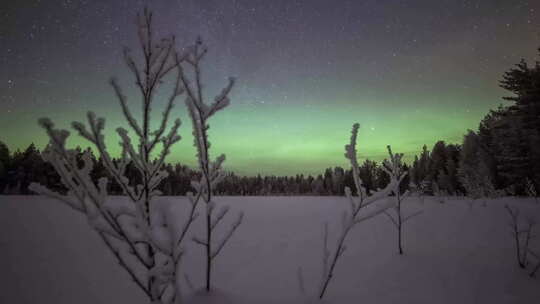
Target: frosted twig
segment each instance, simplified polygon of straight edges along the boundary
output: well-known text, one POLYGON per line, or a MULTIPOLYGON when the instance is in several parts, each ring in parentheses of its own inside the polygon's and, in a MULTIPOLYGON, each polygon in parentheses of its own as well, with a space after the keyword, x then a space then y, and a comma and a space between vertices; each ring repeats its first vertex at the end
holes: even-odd
POLYGON ((345 156, 350 162, 353 174, 354 181, 357 192, 357 197, 353 196, 352 191, 348 188, 345 189, 345 193, 349 201, 350 207, 349 213, 346 210, 342 217, 342 227, 331 261, 330 258, 330 252, 328 248, 328 227, 325 223, 323 242, 322 274, 317 296, 322 299, 333 276, 333 273, 339 259, 342 256, 346 249, 345 241, 349 233, 355 225, 378 215, 395 206, 395 204, 391 203, 381 204, 383 203, 376 204, 374 208, 368 209, 366 208, 378 202, 383 198, 389 195, 401 181, 401 179, 392 179, 388 185, 383 189, 376 192, 369 196, 360 179, 357 157, 356 144, 357 136, 359 128, 359 124, 354 124, 351 133, 350 142, 345 147, 345 156), (367 212, 360 212, 365 209, 367 212))

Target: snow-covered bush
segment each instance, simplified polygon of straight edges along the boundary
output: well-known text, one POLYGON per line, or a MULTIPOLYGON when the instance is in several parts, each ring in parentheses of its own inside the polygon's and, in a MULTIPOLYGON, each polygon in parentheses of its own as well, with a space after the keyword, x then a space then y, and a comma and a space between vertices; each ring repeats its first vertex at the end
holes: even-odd
MULTIPOLYGON (((351 132, 350 143, 345 146, 345 157, 350 161, 355 186, 357 190, 355 194, 346 186, 345 193, 349 201, 350 208, 343 212, 341 219, 341 229, 335 245, 335 249, 331 252, 329 248, 328 223, 324 224, 322 271, 319 285, 317 291, 318 298, 322 299, 332 278, 334 277, 334 270, 339 259, 346 250, 346 246, 345 242, 349 233, 355 225, 374 217, 385 212, 389 208, 395 207, 397 201, 393 200, 381 200, 390 194, 402 180, 404 175, 399 178, 392 178, 389 183, 384 189, 371 193, 367 193, 359 174, 360 172, 357 159, 356 143, 359 128, 359 124, 354 124, 351 132)), ((299 279, 301 290, 304 290, 302 275, 301 270, 299 270, 299 279)))
POLYGON ((137 16, 138 33, 144 62, 139 65, 126 48, 124 56, 127 65, 134 76, 137 89, 142 97, 142 117, 139 121, 131 113, 127 99, 116 80, 112 79, 110 83, 122 108, 123 114, 133 133, 119 126, 116 130, 121 139, 120 144, 122 153, 120 159, 114 161, 105 143, 105 120, 88 111, 86 124, 73 121, 72 126, 78 134, 93 144, 98 152, 108 172, 122 189, 129 201, 111 201, 107 192, 108 178, 102 177, 95 185, 90 176, 94 164, 89 151, 82 152, 82 164, 79 158, 80 151, 66 148, 66 143, 70 133, 66 130, 57 129, 49 118, 41 118, 39 123, 49 136, 49 143, 42 155, 45 160, 51 163, 68 190, 67 194, 54 192, 39 184, 32 184, 30 189, 38 193, 58 200, 86 216, 89 224, 97 233, 140 289, 146 294, 152 303, 175 303, 179 297, 179 287, 177 283, 177 272, 183 251, 182 246, 187 232, 196 215, 195 210, 196 202, 192 203, 187 219, 180 230, 175 230, 166 215, 153 204, 160 193, 156 188, 167 175, 162 166, 173 145, 181 139, 177 132, 181 124, 178 118, 171 125, 169 119, 176 98, 184 92, 181 82, 181 70, 178 63, 178 56, 174 49, 174 37, 158 40, 154 38, 152 30, 152 14, 145 9, 144 14, 137 16), (158 88, 169 74, 174 72, 176 76, 159 124, 156 129, 151 129, 151 113, 158 88), (126 166, 130 163, 138 170, 140 183, 128 179, 125 174, 126 166), (136 138, 136 144, 131 141, 136 138))
POLYGON ((398 233, 398 248, 399 254, 403 254, 402 239, 402 228, 404 223, 421 213, 421 211, 413 213, 407 216, 403 216, 402 203, 409 195, 409 190, 401 194, 400 185, 402 180, 407 174, 401 160, 404 154, 398 153, 393 153, 390 146, 387 146, 390 159, 385 159, 383 163, 383 170, 390 176, 393 187, 392 192, 394 196, 396 203, 395 207, 393 208, 394 214, 390 213, 390 209, 384 212, 394 225, 398 233))
POLYGON ((211 162, 209 153, 210 143, 208 139, 208 119, 230 104, 230 100, 228 96, 234 84, 234 79, 230 78, 226 87, 214 98, 214 102, 209 105, 203 99, 203 87, 201 83, 201 62, 207 52, 207 48, 203 44, 199 37, 195 44, 189 48, 183 59, 184 63, 193 71, 193 80, 190 80, 188 74, 180 61, 178 63, 182 88, 187 92, 185 102, 192 122, 194 142, 197 152, 198 165, 201 172, 201 179, 192 181, 192 185, 197 194, 188 193, 188 197, 194 205, 202 198, 206 205, 206 237, 193 237, 193 241, 205 248, 206 260, 206 290, 210 292, 211 284, 211 274, 213 261, 221 251, 243 220, 243 213, 241 212, 223 237, 217 241, 213 241, 213 232, 230 210, 228 206, 221 206, 216 212, 216 203, 213 194, 215 187, 225 175, 221 168, 225 159, 224 153, 211 162))

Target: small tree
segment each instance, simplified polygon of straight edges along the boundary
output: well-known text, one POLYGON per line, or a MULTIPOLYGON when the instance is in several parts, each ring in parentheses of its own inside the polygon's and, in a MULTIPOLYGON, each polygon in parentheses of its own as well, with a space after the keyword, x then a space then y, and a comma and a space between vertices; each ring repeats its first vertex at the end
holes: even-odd
POLYGON ((536 203, 538 203, 538 200, 536 188, 533 182, 533 181, 528 178, 526 180, 526 192, 529 197, 533 197, 534 198, 536 203))
POLYGON ((402 207, 402 202, 410 195, 408 190, 401 194, 400 186, 400 182, 404 179, 407 174, 403 167, 402 160, 403 154, 399 153, 392 153, 391 147, 387 146, 390 159, 383 162, 383 168, 388 175, 390 176, 392 181, 397 181, 394 185, 392 191, 394 195, 396 203, 396 206, 394 207, 395 215, 392 215, 389 210, 384 212, 394 225, 396 227, 398 234, 398 250, 400 255, 403 254, 402 239, 402 230, 403 224, 415 216, 419 215, 421 211, 417 212, 405 217, 403 216, 402 207))
POLYGON ((431 187, 430 186, 431 183, 430 182, 426 180, 422 180, 416 187, 410 187, 410 189, 414 189, 418 196, 421 204, 424 204, 426 195, 428 195, 431 187))
MULTIPOLYGON (((341 220, 341 230, 333 253, 330 251, 328 241, 328 223, 324 224, 322 271, 320 282, 317 292, 318 298, 323 299, 329 284, 334 275, 334 270, 340 257, 342 256, 346 249, 345 241, 349 233, 355 225, 381 214, 387 209, 395 206, 395 201, 391 200, 387 201, 380 200, 386 197, 401 181, 403 176, 399 179, 391 178, 390 183, 383 189, 372 193, 368 193, 365 188, 360 177, 360 172, 357 159, 356 142, 359 127, 359 124, 354 124, 352 128, 350 143, 345 146, 345 157, 350 161, 355 186, 357 190, 355 196, 349 187, 345 187, 345 192, 350 204, 350 209, 343 212, 341 220)), ((298 273, 301 290, 304 290, 301 268, 298 273)))
POLYGON ((127 48, 124 52, 126 64, 134 76, 136 85, 142 97, 142 117, 139 121, 132 115, 127 100, 116 80, 112 79, 110 83, 121 106, 124 117, 139 141, 135 147, 127 130, 123 128, 115 129, 121 139, 120 144, 122 151, 120 159, 116 161, 111 157, 105 144, 105 118, 98 118, 92 111, 87 114, 88 125, 74 121, 71 126, 84 138, 94 144, 107 170, 128 197, 129 203, 109 200, 107 191, 108 179, 103 177, 95 184, 90 176, 94 166, 89 149, 83 152, 65 147, 70 133, 66 130, 57 129, 48 118, 39 119, 39 123, 49 136, 49 143, 41 156, 53 165, 68 191, 65 195, 35 183, 31 185, 31 190, 60 201, 86 216, 88 221, 136 284, 148 297, 152 303, 174 303, 179 296, 179 287, 176 281, 178 267, 183 251, 182 246, 186 233, 196 216, 195 209, 197 201, 193 201, 187 220, 180 231, 174 231, 163 213, 152 206, 160 192, 157 187, 167 175, 162 166, 173 145, 181 139, 178 133, 181 121, 177 119, 169 126, 169 118, 176 98, 183 93, 178 57, 174 50, 174 36, 156 42, 153 34, 151 13, 146 9, 143 14, 137 16, 137 25, 143 60, 141 65, 137 64, 127 48), (156 129, 151 130, 151 112, 157 90, 167 75, 173 71, 177 72, 161 120, 156 129), (133 165, 139 174, 139 185, 127 177, 126 170, 128 164, 133 165))
POLYGON ((186 65, 193 70, 194 81, 190 81, 187 72, 182 66, 179 59, 177 63, 179 67, 181 84, 187 95, 185 102, 193 125, 194 146, 196 147, 198 163, 201 174, 201 179, 192 181, 192 185, 197 194, 188 193, 188 197, 194 205, 202 197, 206 205, 206 238, 193 237, 193 241, 205 248, 206 260, 206 290, 211 291, 211 279, 212 263, 241 223, 243 219, 243 212, 239 215, 223 238, 213 245, 212 233, 230 210, 228 206, 223 206, 215 213, 216 204, 213 194, 215 188, 225 175, 221 168, 225 158, 224 153, 217 157, 215 161, 211 161, 209 153, 210 143, 208 139, 208 119, 230 104, 230 100, 228 96, 234 84, 234 79, 230 78, 226 87, 214 98, 214 102, 209 105, 203 99, 203 87, 201 81, 201 62, 207 52, 206 48, 199 37, 195 44, 188 51, 183 59, 186 65))

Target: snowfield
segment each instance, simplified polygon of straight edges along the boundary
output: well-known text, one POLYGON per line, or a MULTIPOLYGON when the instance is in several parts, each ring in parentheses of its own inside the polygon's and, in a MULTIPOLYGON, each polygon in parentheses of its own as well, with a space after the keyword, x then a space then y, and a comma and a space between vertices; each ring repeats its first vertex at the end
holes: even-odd
MULTIPOLYGON (((441 203, 435 198, 426 198, 424 203, 411 199, 404 203, 405 215, 420 210, 425 211, 404 226, 404 256, 397 255, 397 233, 388 218, 382 215, 357 225, 347 239, 347 250, 339 261, 323 303, 450 303, 540 303, 540 279, 531 279, 527 272, 517 267, 514 244, 508 223, 509 217, 503 206, 507 204, 520 209, 522 214, 536 218, 535 234, 540 236, 540 207, 530 199, 507 198, 487 201, 486 208, 478 201, 471 209, 466 200, 448 199, 441 203)), ((203 249, 191 241, 187 243, 187 253, 182 262, 182 271, 190 279, 181 278, 184 303, 319 303, 309 297, 316 292, 320 279, 321 267, 323 222, 329 222, 329 241, 331 250, 337 237, 342 211, 350 207, 345 197, 217 197, 217 205, 225 204, 245 213, 244 221, 215 262, 213 282, 217 288, 211 296, 197 291, 204 285, 204 263, 203 249), (299 291, 298 267, 302 267, 307 297, 299 291)), ((146 297, 128 277, 82 215, 55 201, 37 196, 0 196, 0 303, 53 303, 58 304, 147 303, 146 297)), ((162 197, 159 202, 159 208, 172 208, 174 213, 179 214, 177 224, 181 225, 186 217, 187 202, 184 198, 162 197)), ((190 236, 203 232, 203 217, 193 225, 190 236)), ((540 253, 540 237, 534 241, 532 248, 540 253)))

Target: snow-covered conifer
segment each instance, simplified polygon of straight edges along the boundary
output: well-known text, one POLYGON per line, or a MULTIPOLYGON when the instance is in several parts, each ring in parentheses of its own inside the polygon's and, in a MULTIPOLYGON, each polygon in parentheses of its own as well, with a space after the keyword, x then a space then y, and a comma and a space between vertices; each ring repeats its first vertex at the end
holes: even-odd
POLYGON ((480 199, 491 198, 499 196, 500 194, 493 185, 492 174, 485 160, 487 158, 485 154, 487 153, 481 144, 477 134, 470 130, 464 137, 463 147, 460 153, 460 164, 458 172, 458 177, 461 183, 467 192, 467 196, 473 199, 480 199))
MULTIPOLYGON (((223 178, 225 174, 221 169, 226 156, 222 154, 212 161, 209 154, 210 144, 208 137, 208 119, 230 104, 229 94, 234 85, 234 78, 229 78, 228 83, 218 95, 214 98, 214 102, 207 104, 203 95, 203 86, 201 82, 201 63, 207 53, 207 49, 199 37, 194 45, 190 47, 182 59, 179 58, 178 63, 182 87, 186 92, 185 103, 187 107, 192 124, 194 141, 194 146, 196 147, 198 163, 201 174, 201 179, 192 181, 192 185, 196 192, 195 197, 192 201, 197 201, 201 198, 205 201, 206 232, 204 237, 193 237, 193 241, 205 248, 206 260, 206 290, 210 292, 211 286, 212 263, 244 219, 241 211, 222 238, 217 240, 213 240, 213 232, 223 220, 230 210, 226 205, 218 209, 213 194, 215 187, 223 178), (191 79, 186 69, 192 70, 191 79)), ((195 196, 190 193, 190 197, 195 196)))
POLYGON ((98 152, 106 168, 128 198, 128 202, 112 201, 107 198, 107 177, 100 178, 96 185, 90 177, 93 165, 89 150, 82 153, 82 165, 76 156, 82 152, 65 147, 70 132, 56 128, 49 118, 40 118, 39 123, 49 136, 49 144, 42 154, 43 158, 52 164, 68 190, 67 194, 54 192, 39 184, 32 184, 31 189, 40 194, 59 200, 75 210, 86 215, 89 225, 96 230, 104 242, 133 280, 148 297, 152 303, 175 303, 179 296, 179 288, 176 279, 180 259, 183 253, 182 244, 188 229, 197 215, 195 211, 196 201, 192 201, 191 210, 181 230, 176 232, 167 220, 165 214, 153 205, 160 192, 157 187, 167 175, 162 166, 173 145, 181 139, 177 132, 181 124, 178 118, 170 125, 171 110, 177 97, 184 92, 176 53, 174 49, 174 37, 157 40, 153 36, 152 13, 145 9, 143 14, 137 16, 138 35, 142 51, 143 63, 138 65, 127 48, 124 52, 124 59, 135 79, 136 88, 142 97, 142 118, 138 119, 133 116, 126 97, 116 79, 110 81, 125 118, 133 133, 121 127, 115 129, 120 137, 121 154, 120 159, 114 161, 105 143, 105 120, 88 111, 86 124, 73 121, 72 126, 78 134, 93 144, 98 152), (158 88, 169 74, 174 72, 176 76, 159 124, 156 129, 151 129, 151 114, 158 88), (141 184, 136 184, 124 174, 128 163, 133 164, 139 173, 141 184), (131 141, 137 138, 137 144, 131 141))

